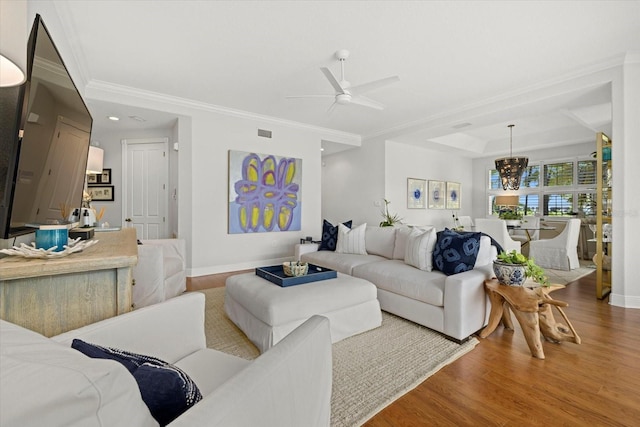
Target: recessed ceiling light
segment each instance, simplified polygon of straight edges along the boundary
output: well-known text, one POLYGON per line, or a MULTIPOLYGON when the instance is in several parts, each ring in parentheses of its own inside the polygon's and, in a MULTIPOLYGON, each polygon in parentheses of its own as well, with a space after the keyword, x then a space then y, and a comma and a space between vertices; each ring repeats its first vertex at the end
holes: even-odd
POLYGON ((116 116, 108 116, 108 119, 113 121, 117 121, 121 119, 120 118, 116 116))
POLYGON ((147 120, 143 118, 138 116, 133 115, 128 117, 131 119, 139 122, 144 122, 147 120))
POLYGON ((324 151, 324 148, 321 148, 320 151, 324 151))

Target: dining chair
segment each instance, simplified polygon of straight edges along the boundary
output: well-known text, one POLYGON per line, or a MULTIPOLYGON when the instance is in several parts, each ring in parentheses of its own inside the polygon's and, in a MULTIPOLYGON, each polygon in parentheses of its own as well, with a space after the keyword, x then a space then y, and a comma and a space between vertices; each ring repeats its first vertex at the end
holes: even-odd
POLYGON ((540 233, 539 226, 540 228, 540 217, 534 216, 524 216, 522 220, 522 227, 526 228, 530 228, 530 230, 520 230, 516 229, 512 231, 511 236, 513 240, 519 241, 523 244, 527 243, 532 240, 538 240, 540 233))
POLYGON ((529 257, 534 259, 537 264, 542 267, 563 270, 571 270, 580 267, 577 249, 581 223, 581 219, 570 219, 562 232, 552 239, 542 239, 529 242, 529 257))
POLYGON ((475 223, 475 231, 480 231, 490 236, 501 245, 504 251, 507 252, 514 250, 519 253, 521 252, 521 243, 512 239, 508 232, 505 220, 497 219, 476 218, 475 223))

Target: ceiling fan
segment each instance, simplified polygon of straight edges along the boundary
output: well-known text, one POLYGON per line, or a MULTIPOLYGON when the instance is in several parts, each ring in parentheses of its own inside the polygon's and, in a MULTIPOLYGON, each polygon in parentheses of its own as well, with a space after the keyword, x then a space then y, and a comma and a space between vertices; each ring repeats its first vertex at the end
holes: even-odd
POLYGON ((336 92, 332 95, 327 94, 313 95, 287 96, 287 98, 335 98, 334 102, 329 108, 328 112, 331 112, 336 105, 346 105, 353 104, 380 110, 384 110, 384 105, 361 94, 378 89, 385 86, 399 81, 399 76, 394 76, 354 86, 352 86, 345 78, 344 65, 346 60, 349 56, 349 50, 342 49, 335 53, 336 58, 340 61, 341 67, 341 79, 339 82, 334 75, 328 68, 324 67, 320 68, 323 73, 336 92))

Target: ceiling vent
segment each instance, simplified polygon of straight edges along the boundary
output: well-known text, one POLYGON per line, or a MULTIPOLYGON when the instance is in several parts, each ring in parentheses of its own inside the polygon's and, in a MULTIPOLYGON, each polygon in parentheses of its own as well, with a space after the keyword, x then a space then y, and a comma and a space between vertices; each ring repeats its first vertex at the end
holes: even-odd
POLYGON ((260 129, 258 129, 258 136, 261 137, 268 138, 272 138, 272 131, 268 130, 260 129))

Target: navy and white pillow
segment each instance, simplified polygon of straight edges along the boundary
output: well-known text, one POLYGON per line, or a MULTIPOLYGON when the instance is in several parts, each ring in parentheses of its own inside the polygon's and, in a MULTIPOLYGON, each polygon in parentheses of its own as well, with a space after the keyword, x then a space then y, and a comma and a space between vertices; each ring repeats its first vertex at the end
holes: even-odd
POLYGON ((437 233, 436 244, 433 253, 433 261, 434 269, 440 270, 447 275, 451 275, 466 271, 473 270, 478 255, 482 233, 478 232, 458 232, 446 229, 437 233))
POLYGON ((137 354, 109 347, 104 347, 74 339, 71 347, 92 358, 115 360, 125 366, 136 380, 143 400, 148 407, 152 415, 161 426, 165 426, 203 398, 197 386, 189 376, 179 368, 155 357, 137 354))
MULTIPOLYGON (((319 250, 324 250, 335 251, 337 245, 338 235, 338 225, 335 226, 326 220, 323 220, 323 226, 321 242, 319 250)), ((347 228, 351 228, 352 224, 352 219, 343 223, 347 228)))

